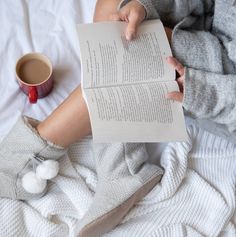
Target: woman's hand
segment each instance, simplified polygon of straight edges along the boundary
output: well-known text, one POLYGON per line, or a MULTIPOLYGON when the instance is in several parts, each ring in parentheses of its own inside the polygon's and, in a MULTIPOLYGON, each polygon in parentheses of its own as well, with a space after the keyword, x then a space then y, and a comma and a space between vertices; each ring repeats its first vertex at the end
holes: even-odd
POLYGON ((131 1, 123 7, 117 12, 111 15, 110 18, 112 20, 118 21, 119 20, 124 21, 128 23, 125 33, 126 39, 130 41, 131 40, 135 38, 137 33, 138 27, 143 20, 144 20, 146 15, 146 11, 144 7, 137 1, 135 0, 133 0, 131 1))
POLYGON ((100 21, 124 21, 128 23, 125 34, 127 40, 131 40, 135 38, 137 31, 138 27, 143 20, 145 19, 146 13, 145 9, 138 1, 134 0, 131 1, 123 7, 118 11, 117 10, 118 5, 120 2, 120 0, 98 0, 96 6, 94 16, 94 20, 95 22, 100 21))
MULTIPOLYGON (((119 4, 121 0, 98 0, 96 6, 94 16, 94 22, 103 21, 124 21, 128 23, 125 33, 126 39, 130 41, 136 37, 138 28, 140 24, 145 18, 146 14, 146 10, 145 9, 138 1, 134 0, 131 1, 123 7, 118 11, 117 10, 119 4)), ((171 42, 172 29, 165 27, 165 29, 169 42, 171 42)))
POLYGON ((167 61, 177 72, 179 76, 177 78, 177 82, 179 86, 180 90, 180 92, 176 91, 171 92, 166 95, 166 98, 174 100, 182 103, 184 95, 183 96, 184 90, 184 74, 185 72, 184 67, 178 60, 173 57, 169 57, 168 56, 167 61))

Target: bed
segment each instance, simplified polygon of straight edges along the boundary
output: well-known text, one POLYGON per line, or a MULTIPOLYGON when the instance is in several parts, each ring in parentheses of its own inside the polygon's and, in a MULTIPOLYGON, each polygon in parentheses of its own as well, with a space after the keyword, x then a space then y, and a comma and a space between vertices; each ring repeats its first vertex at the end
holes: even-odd
MULTIPOLYGON (((23 114, 42 120, 55 108, 60 104, 63 100, 80 82, 80 63, 76 23, 91 22, 96 0, 0 0, 0 20, 1 24, 0 45, 0 58, 1 62, 0 71, 0 139, 4 138, 19 116, 23 114), (44 53, 52 60, 54 68, 55 85, 51 94, 34 105, 29 104, 27 97, 21 92, 15 78, 14 70, 17 59, 24 54, 32 51, 44 53)), ((236 146, 197 127, 192 122, 188 127, 188 139, 185 143, 146 144, 151 162, 161 165, 165 170, 162 180, 145 198, 135 205, 118 226, 110 232, 105 234, 106 237, 153 237, 216 236, 232 237, 236 236, 236 215, 235 211, 236 199, 236 146)), ((96 186, 97 179, 91 152, 91 138, 86 138, 79 143, 72 145, 68 153, 60 162, 60 175, 50 183, 48 194, 40 199, 27 202, 16 201, 0 198, 0 237, 57 237, 73 237, 77 235, 77 227, 81 219, 91 203, 96 186)))

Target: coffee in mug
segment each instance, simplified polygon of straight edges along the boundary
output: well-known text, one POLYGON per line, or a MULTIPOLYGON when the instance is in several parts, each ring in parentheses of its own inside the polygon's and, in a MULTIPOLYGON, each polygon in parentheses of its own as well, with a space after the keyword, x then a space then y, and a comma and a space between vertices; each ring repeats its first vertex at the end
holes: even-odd
POLYGON ((19 59, 16 65, 16 76, 20 86, 20 87, 26 95, 27 93, 30 103, 36 103, 38 98, 42 98, 49 94, 52 89, 53 85, 52 72, 52 65, 50 61, 45 55, 38 53, 30 53, 25 55, 19 59))

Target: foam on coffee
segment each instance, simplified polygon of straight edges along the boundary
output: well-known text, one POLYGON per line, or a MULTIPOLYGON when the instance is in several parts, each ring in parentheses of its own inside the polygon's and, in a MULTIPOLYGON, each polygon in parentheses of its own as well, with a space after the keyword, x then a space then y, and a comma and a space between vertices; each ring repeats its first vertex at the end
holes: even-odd
POLYGON ((29 59, 21 64, 18 74, 22 81, 23 81, 29 84, 38 84, 42 82, 48 78, 50 74, 50 67, 44 62, 38 59, 29 59))

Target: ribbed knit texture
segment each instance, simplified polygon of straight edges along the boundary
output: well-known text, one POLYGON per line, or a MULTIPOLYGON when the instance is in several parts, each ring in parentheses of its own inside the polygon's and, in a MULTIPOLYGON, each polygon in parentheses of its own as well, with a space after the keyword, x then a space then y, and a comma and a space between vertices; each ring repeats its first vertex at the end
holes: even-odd
POLYGON ((125 236, 133 237, 137 236, 141 237, 157 237, 162 236, 166 237, 193 236, 230 236, 232 237, 236 235, 235 222, 235 196, 236 174, 236 146, 219 137, 213 135, 191 125, 189 132, 191 138, 191 142, 183 143, 172 143, 167 146, 161 158, 161 163, 165 170, 165 173, 161 183, 138 205, 127 215, 120 226, 106 236, 116 237, 125 236))
POLYGON ((148 155, 145 145, 140 143, 93 143, 94 156, 98 178, 95 195, 92 201, 92 204, 81 222, 78 230, 79 236, 93 237, 98 236, 114 228, 133 206, 135 202, 143 198, 160 180, 162 178, 163 170, 156 165, 147 163, 148 155), (121 205, 125 205, 126 206, 122 208, 121 205))
MULTIPOLYGON (((158 237, 162 236, 166 237, 207 236, 235 237, 236 231, 235 198, 236 172, 236 146, 203 130, 197 128, 192 125, 188 128, 189 140, 185 143, 170 143, 165 149, 161 157, 161 164, 165 171, 162 181, 140 202, 130 211, 119 226, 104 236, 109 237, 158 237)), ((4 199, 0 199, 0 236, 9 237, 21 236, 40 237, 57 236, 70 237, 75 236, 74 230, 91 203, 94 189, 97 182, 91 147, 89 139, 84 139, 82 143, 74 145, 69 153, 72 163, 66 156, 61 162, 60 176, 56 178, 49 188, 48 194, 40 199, 25 203, 4 199)))

